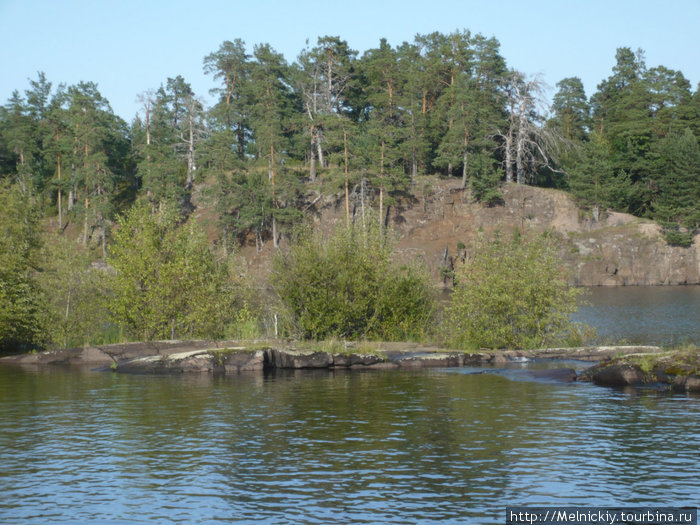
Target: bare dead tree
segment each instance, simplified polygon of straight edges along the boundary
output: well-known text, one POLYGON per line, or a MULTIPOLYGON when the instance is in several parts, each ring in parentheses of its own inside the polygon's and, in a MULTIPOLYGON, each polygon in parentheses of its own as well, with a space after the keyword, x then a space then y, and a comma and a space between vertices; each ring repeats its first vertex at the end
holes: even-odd
POLYGON ((319 39, 317 46, 311 50, 307 49, 299 56, 298 62, 299 66, 296 75, 296 87, 302 96, 306 115, 308 120, 310 170, 309 175, 312 182, 316 177, 316 158, 321 167, 326 166, 326 162, 323 145, 327 141, 324 132, 324 123, 330 115, 338 115, 340 109, 344 103, 343 94, 350 78, 347 63, 353 53, 346 49, 346 43, 334 37, 324 37, 319 39))
POLYGON ((150 127, 151 129, 151 116, 155 99, 155 90, 149 89, 137 95, 137 100, 140 104, 144 114, 144 120, 143 122, 146 134, 146 144, 151 145, 150 127))
POLYGON ((186 189, 191 189, 194 182, 194 175, 197 168, 195 154, 196 146, 207 134, 207 128, 205 122, 204 106, 201 100, 193 95, 188 95, 182 102, 186 110, 183 124, 180 128, 178 148, 187 161, 186 189))
POLYGON ((506 181, 521 184, 532 182, 535 173, 539 168, 546 167, 556 172, 561 172, 555 166, 557 153, 567 142, 557 130, 544 125, 549 108, 545 100, 545 85, 538 76, 528 81, 522 73, 512 72, 504 81, 505 92, 509 114, 509 121, 507 130, 498 130, 496 136, 502 137, 503 143, 506 181))

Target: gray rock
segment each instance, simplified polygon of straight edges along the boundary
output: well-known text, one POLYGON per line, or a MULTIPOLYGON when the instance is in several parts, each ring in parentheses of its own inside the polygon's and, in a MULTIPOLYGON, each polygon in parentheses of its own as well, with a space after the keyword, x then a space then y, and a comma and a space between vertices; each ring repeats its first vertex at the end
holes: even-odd
POLYGON ((678 391, 693 392, 700 392, 700 376, 695 374, 691 375, 684 375, 675 377, 672 384, 673 389, 678 391))
POLYGON ((385 362, 385 358, 376 354, 367 354, 352 353, 348 354, 335 354, 331 357, 333 361, 332 366, 337 367, 357 367, 355 368, 373 366, 385 362))
POLYGON ((642 370, 637 366, 626 364, 612 364, 614 365, 604 366, 592 373, 591 378, 593 382, 599 385, 612 386, 634 386, 639 385, 643 382, 644 374, 642 370))
POLYGON ((442 367, 454 367, 461 366, 463 362, 462 355, 458 354, 432 353, 406 357, 398 359, 396 362, 401 368, 419 368, 442 367))
POLYGON ((225 373, 235 373, 243 371, 262 370, 265 366, 265 360, 268 349, 258 349, 260 350, 250 351, 245 350, 222 353, 220 360, 224 368, 225 373))
POLYGON ((284 350, 272 349, 268 351, 269 360, 268 363, 270 367, 281 369, 321 368, 329 368, 333 363, 333 358, 332 354, 325 352, 286 349, 284 350))

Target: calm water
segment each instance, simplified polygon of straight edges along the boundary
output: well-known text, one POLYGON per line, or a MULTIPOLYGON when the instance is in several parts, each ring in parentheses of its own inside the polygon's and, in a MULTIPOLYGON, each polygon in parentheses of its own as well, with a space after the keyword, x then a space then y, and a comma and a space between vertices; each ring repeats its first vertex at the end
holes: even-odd
POLYGON ((658 287, 597 287, 588 289, 589 293, 587 299, 590 305, 581 307, 574 319, 596 327, 600 342, 623 341, 633 343, 666 345, 692 342, 700 345, 700 286, 658 287))
POLYGON ((524 380, 526 372, 516 369, 490 374, 473 374, 474 370, 312 372, 272 375, 254 374, 231 377, 189 376, 169 377, 131 376, 60 369, 37 371, 0 367, 0 523, 198 523, 215 522, 322 523, 503 523, 505 505, 696 505, 700 499, 700 398, 651 392, 629 393, 582 384, 560 384, 524 380))

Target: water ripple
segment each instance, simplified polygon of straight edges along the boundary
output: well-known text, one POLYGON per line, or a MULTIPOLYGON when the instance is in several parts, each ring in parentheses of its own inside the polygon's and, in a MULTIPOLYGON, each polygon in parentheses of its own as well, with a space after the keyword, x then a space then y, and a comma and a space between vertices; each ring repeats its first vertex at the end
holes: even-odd
POLYGON ((587 385, 566 385, 516 381, 498 375, 457 373, 453 371, 316 373, 263 377, 243 375, 231 378, 187 377, 133 377, 72 372, 51 373, 0 370, 0 523, 84 522, 141 523, 261 521, 273 523, 445 523, 501 523, 505 505, 684 505, 696 503, 700 487, 694 473, 700 471, 700 399, 651 393, 629 394, 587 385))

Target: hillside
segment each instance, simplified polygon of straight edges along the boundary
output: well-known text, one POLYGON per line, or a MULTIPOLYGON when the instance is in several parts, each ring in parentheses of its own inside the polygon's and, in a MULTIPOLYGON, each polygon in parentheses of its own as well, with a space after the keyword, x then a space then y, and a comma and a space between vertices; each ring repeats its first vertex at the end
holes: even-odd
MULTIPOLYGON (((489 234, 499 229, 507 233, 515 228, 555 231, 560 241, 560 253, 570 270, 573 284, 588 286, 700 284, 700 240, 697 235, 691 248, 671 246, 665 242, 656 222, 609 210, 596 221, 590 214, 580 210, 566 192, 523 185, 507 184, 503 187, 504 205, 489 208, 473 201, 468 190, 461 190, 457 180, 432 179, 417 189, 411 198, 405 198, 397 205, 389 209, 388 221, 397 236, 397 252, 406 262, 419 257, 427 264, 436 280, 442 282, 441 269, 466 253, 457 249, 460 242, 468 247, 479 231, 489 234)), ((314 225, 326 231, 344 220, 344 203, 341 199, 325 198, 316 203, 314 225)), ((242 251, 252 270, 265 271, 274 250, 270 241, 259 254, 253 246, 245 246, 242 251)), ((361 220, 359 207, 355 212, 355 220, 361 220)))

